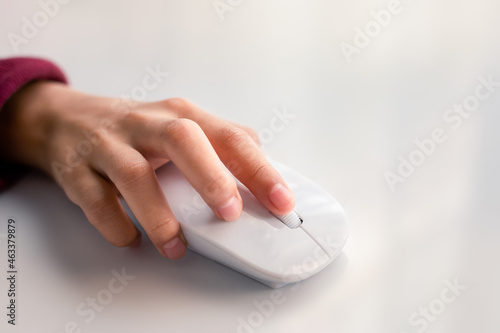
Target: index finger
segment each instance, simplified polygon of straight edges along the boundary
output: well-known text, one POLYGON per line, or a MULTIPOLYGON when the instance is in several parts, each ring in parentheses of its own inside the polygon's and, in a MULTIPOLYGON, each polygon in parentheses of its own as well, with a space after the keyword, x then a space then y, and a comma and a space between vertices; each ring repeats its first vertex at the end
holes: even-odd
POLYGON ((179 114, 198 123, 205 133, 221 160, 226 166, 253 194, 262 204, 272 212, 279 215, 285 215, 295 208, 295 196, 279 173, 269 162, 262 151, 247 132, 203 110, 194 104, 184 100, 177 100, 170 107, 176 108, 179 114))

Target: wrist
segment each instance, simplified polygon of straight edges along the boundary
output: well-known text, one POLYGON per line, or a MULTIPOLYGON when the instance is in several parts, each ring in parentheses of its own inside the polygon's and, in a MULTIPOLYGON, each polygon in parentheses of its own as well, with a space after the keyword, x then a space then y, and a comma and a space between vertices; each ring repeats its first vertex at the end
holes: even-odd
POLYGON ((57 98, 61 97, 60 90, 69 88, 63 84, 49 81, 36 81, 25 86, 13 95, 5 104, 0 113, 0 151, 2 158, 13 162, 27 165, 49 171, 47 159, 54 127, 54 120, 57 120, 60 110, 57 98))

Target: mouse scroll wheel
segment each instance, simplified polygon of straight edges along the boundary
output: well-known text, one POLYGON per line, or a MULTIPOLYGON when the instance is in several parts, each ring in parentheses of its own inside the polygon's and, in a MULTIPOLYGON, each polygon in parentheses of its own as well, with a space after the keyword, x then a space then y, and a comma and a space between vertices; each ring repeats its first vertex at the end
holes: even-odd
POLYGON ((303 220, 295 211, 293 211, 285 215, 279 215, 273 214, 273 215, 288 227, 292 229, 297 228, 302 224, 303 220))

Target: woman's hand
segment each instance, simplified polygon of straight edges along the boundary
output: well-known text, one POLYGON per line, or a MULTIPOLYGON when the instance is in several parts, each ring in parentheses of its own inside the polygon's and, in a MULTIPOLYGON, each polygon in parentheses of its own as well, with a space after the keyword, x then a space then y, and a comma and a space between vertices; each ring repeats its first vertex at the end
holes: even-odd
POLYGON ((52 82, 35 82, 23 88, 8 101, 0 113, 0 151, 2 158, 37 167, 52 176, 63 188, 70 200, 81 207, 89 220, 108 241, 117 246, 128 246, 140 241, 140 233, 124 210, 119 200, 119 194, 123 197, 160 253, 171 259, 179 259, 186 252, 186 243, 179 225, 157 181, 154 170, 165 163, 172 161, 220 219, 229 221, 238 218, 242 209, 242 201, 234 179, 228 170, 246 186, 262 204, 275 214, 287 214, 295 206, 295 198, 277 171, 271 166, 258 146, 256 134, 251 130, 217 118, 184 99, 174 98, 152 103, 143 103, 86 95, 61 84, 52 82))

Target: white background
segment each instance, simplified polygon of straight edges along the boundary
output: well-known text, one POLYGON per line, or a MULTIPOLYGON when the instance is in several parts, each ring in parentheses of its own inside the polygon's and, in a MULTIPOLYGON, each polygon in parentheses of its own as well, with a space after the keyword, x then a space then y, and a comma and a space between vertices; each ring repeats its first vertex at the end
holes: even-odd
MULTIPOLYGON (((340 48, 341 42, 353 43, 356 26, 362 29, 373 19, 369 12, 387 8, 388 1, 347 0, 337 1, 260 0, 242 1, 220 19, 211 0, 171 1, 73 1, 65 5, 16 52, 9 41, 9 33, 21 34, 24 16, 30 21, 42 9, 36 1, 0 0, 0 56, 29 55, 50 58, 65 70, 73 87, 94 94, 120 96, 140 85, 148 67, 161 69, 171 74, 157 88, 147 93, 147 101, 177 96, 188 98, 219 116, 251 126, 260 132, 269 126, 275 110, 287 110, 296 117, 266 144, 266 152, 324 186, 344 206, 350 221, 350 236, 343 254, 323 272, 297 286, 281 288, 283 301, 262 317, 255 304, 269 304, 271 289, 191 252, 178 263, 164 260, 147 240, 137 250, 113 248, 89 225, 82 214, 49 179, 33 174, 0 196, 0 268, 6 272, 6 223, 9 216, 17 220, 19 278, 18 325, 11 328, 2 309, 1 332, 64 332, 66 323, 74 321, 83 332, 390 332, 498 332, 499 268, 499 178, 500 160, 498 156, 500 88, 456 129, 442 119, 447 110, 474 93, 480 76, 500 81, 500 5, 499 1, 401 0, 402 12, 348 63, 340 48), (442 129, 448 138, 392 192, 383 174, 397 171, 400 156, 407 159, 417 148, 414 141, 429 138, 436 127, 442 129), (88 323, 74 312, 81 302, 97 295, 123 266, 135 278, 88 323), (440 298, 448 280, 468 287, 452 302, 439 310, 440 298), (432 305, 441 312, 426 325, 408 322, 410 315, 432 305), (244 328, 239 319, 254 325, 244 328)), ((0 305, 5 310, 7 283, 1 272, 0 305)))

